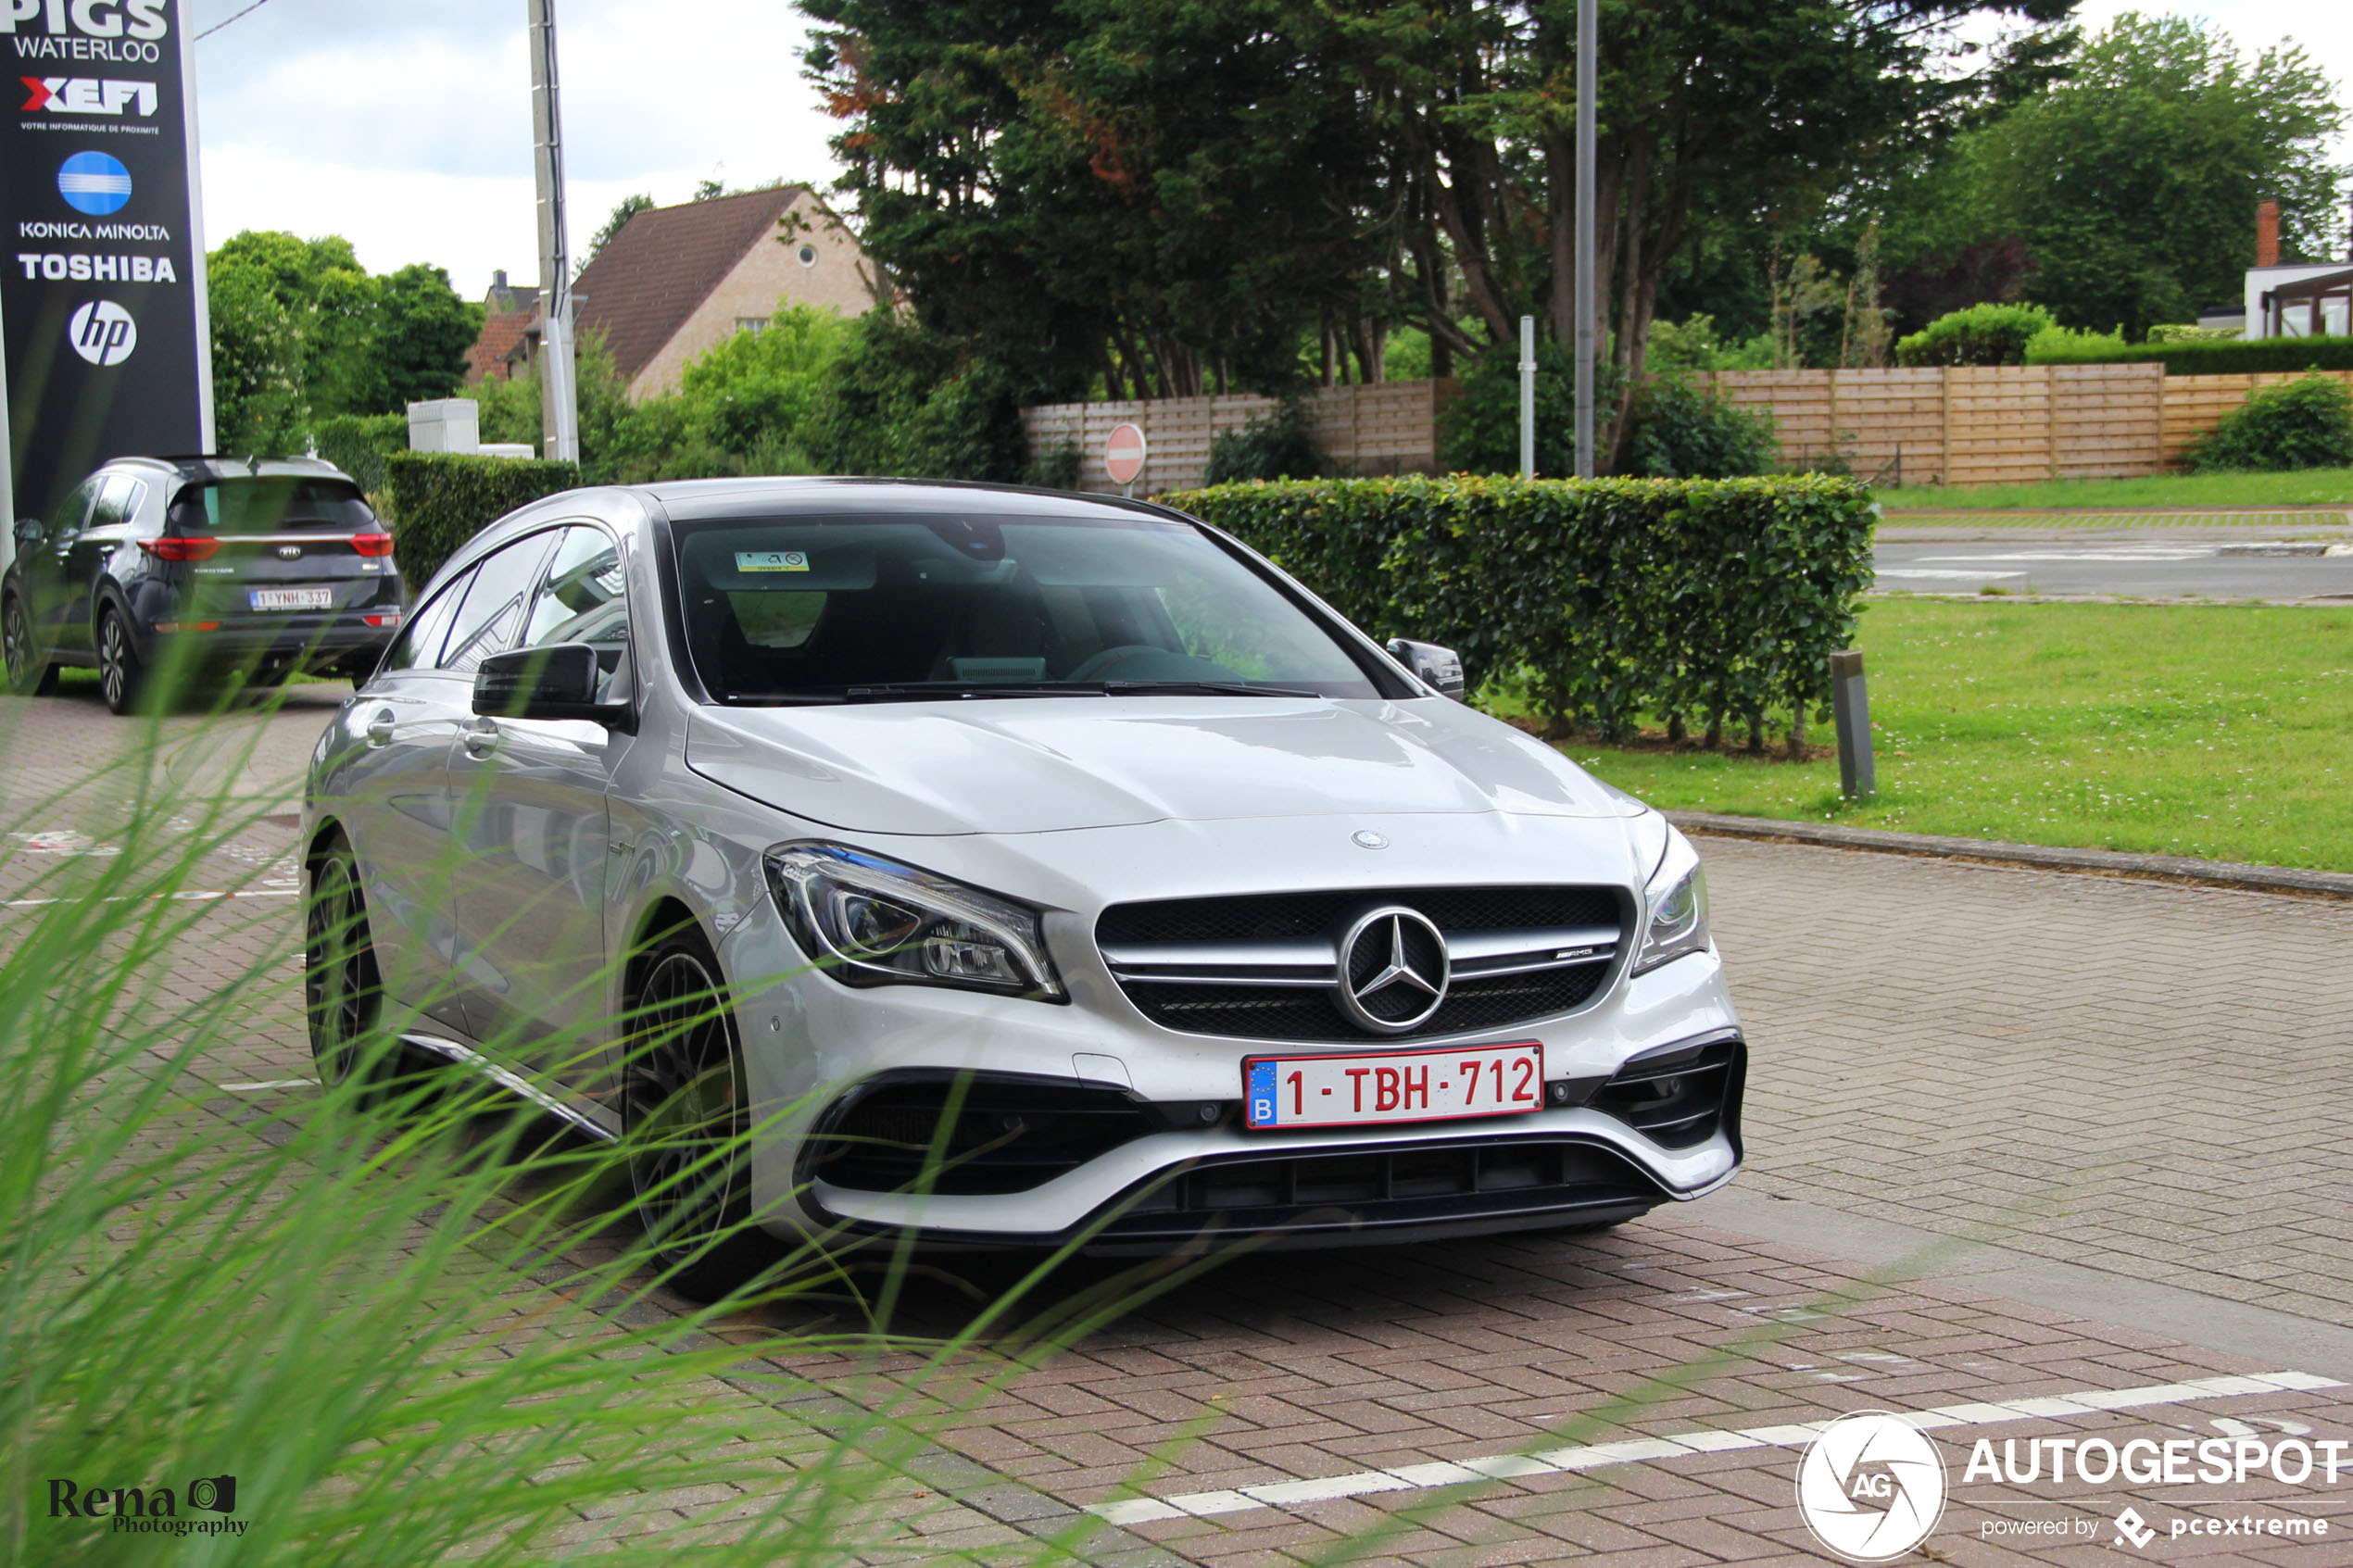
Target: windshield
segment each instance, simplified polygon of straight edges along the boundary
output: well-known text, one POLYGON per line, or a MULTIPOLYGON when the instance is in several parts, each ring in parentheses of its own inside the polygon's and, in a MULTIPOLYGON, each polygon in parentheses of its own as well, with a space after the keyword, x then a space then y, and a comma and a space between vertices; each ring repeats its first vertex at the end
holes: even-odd
POLYGON ((1112 696, 1154 692, 1373 697, 1381 694, 1342 646, 1272 585, 1190 524, 1150 519, 861 515, 681 524, 675 536, 684 625, 690 652, 705 687, 719 702, 879 701, 971 696, 1112 696))
POLYGON ((382 527, 356 484, 341 479, 274 478, 231 478, 187 485, 176 494, 167 521, 171 532, 185 534, 227 534, 265 533, 294 530, 329 530, 350 533, 376 532, 382 527))

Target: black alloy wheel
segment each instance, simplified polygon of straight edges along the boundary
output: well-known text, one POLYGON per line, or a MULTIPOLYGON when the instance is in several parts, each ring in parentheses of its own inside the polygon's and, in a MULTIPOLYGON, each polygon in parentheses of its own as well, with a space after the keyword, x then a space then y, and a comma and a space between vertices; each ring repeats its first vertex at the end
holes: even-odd
POLYGON ((120 609, 110 604, 101 613, 97 641, 102 692, 109 710, 120 716, 132 712, 140 699, 145 673, 128 624, 120 609))
POLYGON ((623 1115, 629 1145, 628 1167, 641 1223, 661 1261, 667 1282, 688 1296, 711 1301, 739 1286, 774 1258, 774 1249, 750 1224, 749 1170, 743 1142, 749 1116, 735 1025, 711 951, 698 934, 688 927, 663 937, 639 958, 632 998, 633 1032, 623 1079, 623 1115))
POLYGON ((314 864, 306 912, 305 1000, 309 1044, 323 1085, 334 1086, 383 1065, 377 1059, 394 1050, 376 1035, 383 1009, 383 988, 355 857, 347 845, 337 842, 314 864))
POLYGON ((46 696, 56 692, 58 683, 57 666, 43 658, 32 634, 30 617, 19 596, 11 593, 0 604, 0 659, 4 659, 8 691, 20 696, 46 696))

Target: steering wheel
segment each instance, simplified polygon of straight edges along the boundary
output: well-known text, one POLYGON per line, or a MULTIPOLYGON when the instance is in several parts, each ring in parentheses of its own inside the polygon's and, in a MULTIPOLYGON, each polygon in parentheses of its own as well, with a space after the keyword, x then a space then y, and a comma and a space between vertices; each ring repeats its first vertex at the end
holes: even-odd
POLYGON ((1072 683, 1104 678, 1104 671, 1118 664, 1139 657, 1166 656, 1166 650, 1149 645, 1119 645, 1101 650, 1072 670, 1063 679, 1072 683))

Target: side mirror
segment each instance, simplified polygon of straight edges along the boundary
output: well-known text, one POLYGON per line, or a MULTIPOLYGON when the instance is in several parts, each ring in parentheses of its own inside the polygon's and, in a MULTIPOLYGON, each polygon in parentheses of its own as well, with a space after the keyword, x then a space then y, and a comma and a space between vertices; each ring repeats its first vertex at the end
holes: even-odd
POLYGON ((512 650, 484 658, 476 673, 472 693, 472 709, 477 715, 535 720, 582 720, 625 733, 635 733, 635 714, 630 703, 597 701, 600 674, 597 651, 587 644, 574 643, 512 650))
POLYGON ((1386 645, 1387 651, 1412 673, 1444 696, 1458 700, 1465 699, 1466 687, 1461 659, 1453 650, 1436 645, 1395 637, 1386 645))
POLYGON ((44 529, 41 521, 36 519, 28 518, 19 520, 15 524, 14 536, 19 546, 28 547, 38 545, 44 537, 44 529))

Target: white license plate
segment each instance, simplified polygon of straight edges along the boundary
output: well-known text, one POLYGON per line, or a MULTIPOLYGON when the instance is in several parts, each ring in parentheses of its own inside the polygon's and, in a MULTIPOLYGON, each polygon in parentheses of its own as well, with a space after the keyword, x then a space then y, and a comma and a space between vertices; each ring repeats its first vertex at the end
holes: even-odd
POLYGON ((1244 1060, 1246 1125, 1255 1130, 1416 1122, 1518 1114, 1541 1110, 1545 1094, 1541 1043, 1527 1042, 1498 1046, 1462 1047, 1374 1055, 1251 1058, 1244 1060))
POLYGON ((258 588, 250 590, 250 608, 256 611, 271 611, 325 609, 333 607, 333 590, 324 587, 300 588, 258 588))

